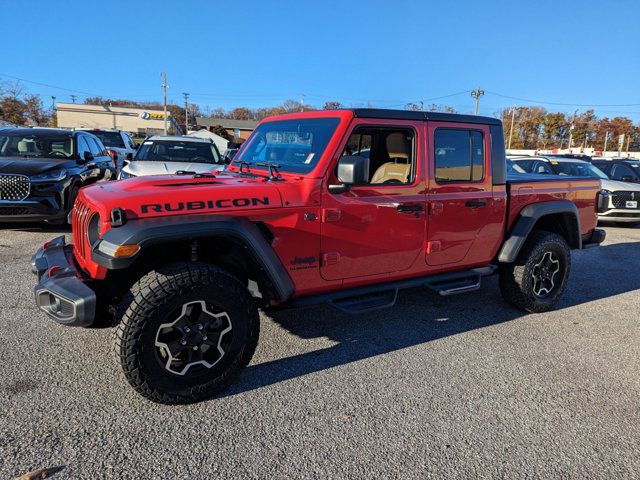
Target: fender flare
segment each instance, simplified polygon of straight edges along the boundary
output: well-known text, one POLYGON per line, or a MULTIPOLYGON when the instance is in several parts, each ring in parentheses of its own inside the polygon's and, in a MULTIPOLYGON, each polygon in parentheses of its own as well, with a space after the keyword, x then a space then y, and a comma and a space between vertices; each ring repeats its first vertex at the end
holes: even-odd
POLYGON ((91 253, 92 260, 110 270, 120 270, 130 267, 142 252, 152 246, 168 242, 195 239, 213 236, 232 238, 242 244, 247 252, 259 267, 266 279, 270 281, 281 302, 292 297, 295 289, 294 284, 286 269, 261 231, 255 224, 242 217, 215 215, 194 215, 189 217, 176 216, 131 220, 119 227, 114 227, 105 233, 102 238, 93 245, 91 253), (113 245, 136 244, 140 245, 140 251, 134 256, 127 258, 115 258, 98 249, 101 242, 107 242, 113 245))
POLYGON ((566 200, 530 204, 522 209, 514 223, 509 234, 500 250, 498 257, 498 261, 502 263, 513 263, 516 259, 525 242, 539 219, 552 214, 569 214, 573 216, 575 220, 577 230, 576 235, 576 243, 573 248, 582 248, 582 243, 579 214, 577 207, 573 202, 566 200))

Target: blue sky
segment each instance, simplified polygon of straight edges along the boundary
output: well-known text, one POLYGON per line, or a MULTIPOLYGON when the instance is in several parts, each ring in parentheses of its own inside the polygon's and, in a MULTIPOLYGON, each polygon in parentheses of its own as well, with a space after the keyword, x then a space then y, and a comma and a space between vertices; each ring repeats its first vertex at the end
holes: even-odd
POLYGON ((0 70, 1 81, 13 77, 69 89, 75 92, 23 82, 27 90, 43 95, 47 103, 54 94, 59 101, 69 101, 73 92, 82 100, 87 94, 161 102, 160 71, 167 70, 170 100, 182 103, 182 92, 191 92, 191 100, 205 107, 269 106, 305 94, 306 102, 317 106, 328 100, 338 100, 347 105, 362 106, 370 102, 379 107, 401 107, 410 100, 451 105, 463 114, 473 110, 473 100, 467 92, 479 85, 486 93, 480 103, 480 114, 493 115, 498 109, 512 104, 531 105, 505 96, 536 100, 550 110, 568 111, 589 109, 581 104, 630 105, 593 107, 600 116, 626 115, 640 121, 640 5, 632 0, 626 1, 447 1, 408 0, 222 1, 60 1, 2 0, 4 54, 0 70))

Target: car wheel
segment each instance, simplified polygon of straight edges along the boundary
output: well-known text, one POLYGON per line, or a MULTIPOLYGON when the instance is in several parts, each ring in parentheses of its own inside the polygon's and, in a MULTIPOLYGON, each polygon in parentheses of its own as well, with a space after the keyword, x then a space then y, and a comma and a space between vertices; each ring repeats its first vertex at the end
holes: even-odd
POLYGON ((569 276, 571 265, 570 249, 565 239, 558 234, 542 231, 535 231, 530 236, 523 247, 514 263, 501 265, 499 270, 500 288, 503 298, 510 304, 518 308, 531 312, 543 312, 552 309, 557 303, 565 290, 569 276))
POLYGON ((249 362, 256 348, 259 334, 259 317, 257 308, 245 285, 226 271, 209 264, 191 262, 171 264, 150 272, 134 284, 119 306, 117 316, 120 320, 115 330, 114 351, 128 381, 138 393, 155 402, 169 404, 183 404, 204 400, 225 389, 249 362))

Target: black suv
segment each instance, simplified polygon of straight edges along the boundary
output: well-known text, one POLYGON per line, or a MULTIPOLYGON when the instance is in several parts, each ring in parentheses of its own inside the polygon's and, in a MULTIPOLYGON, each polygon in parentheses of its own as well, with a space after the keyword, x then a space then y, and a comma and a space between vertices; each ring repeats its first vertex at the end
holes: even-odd
POLYGON ((98 138, 87 132, 42 128, 13 128, 0 130, 0 222, 33 221, 47 221, 51 223, 62 224, 66 222, 78 191, 81 187, 95 182, 115 178, 115 171, 110 157, 104 146, 98 138))
POLYGON ((640 160, 624 159, 613 159, 609 160, 597 159, 593 159, 592 163, 606 173, 610 179, 625 182, 636 183, 640 183, 640 160))

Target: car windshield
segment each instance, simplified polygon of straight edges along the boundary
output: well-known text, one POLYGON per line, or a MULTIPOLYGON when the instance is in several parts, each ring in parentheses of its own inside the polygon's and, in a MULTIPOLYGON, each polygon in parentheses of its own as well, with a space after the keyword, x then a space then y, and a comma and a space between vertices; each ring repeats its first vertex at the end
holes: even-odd
POLYGON ((518 165, 513 161, 509 160, 508 159, 506 163, 507 167, 507 173, 518 173, 523 174, 527 173, 525 169, 518 165))
POLYGON ((571 162, 563 161, 559 162, 551 160, 551 163, 556 173, 563 176, 587 177, 604 179, 608 179, 608 176, 598 168, 589 163, 583 162, 571 162))
POLYGON ((217 150, 213 143, 175 140, 148 140, 143 142, 141 146, 138 150, 134 160, 139 161, 176 162, 217 164, 222 163, 217 150))
POLYGON ((126 148, 120 132, 101 131, 93 130, 89 132, 91 133, 100 139, 105 146, 108 147, 126 148))
POLYGON ((272 163, 278 165, 282 171, 297 173, 306 173, 312 170, 323 153, 339 122, 339 118, 316 118, 312 119, 283 120, 261 123, 234 159, 234 164, 241 162, 247 162, 253 167, 261 163, 272 163))
POLYGON ((62 133, 37 133, 25 128, 21 131, 8 131, 0 132, 0 156, 9 157, 36 158, 73 158, 74 153, 72 137, 72 134, 62 133))

